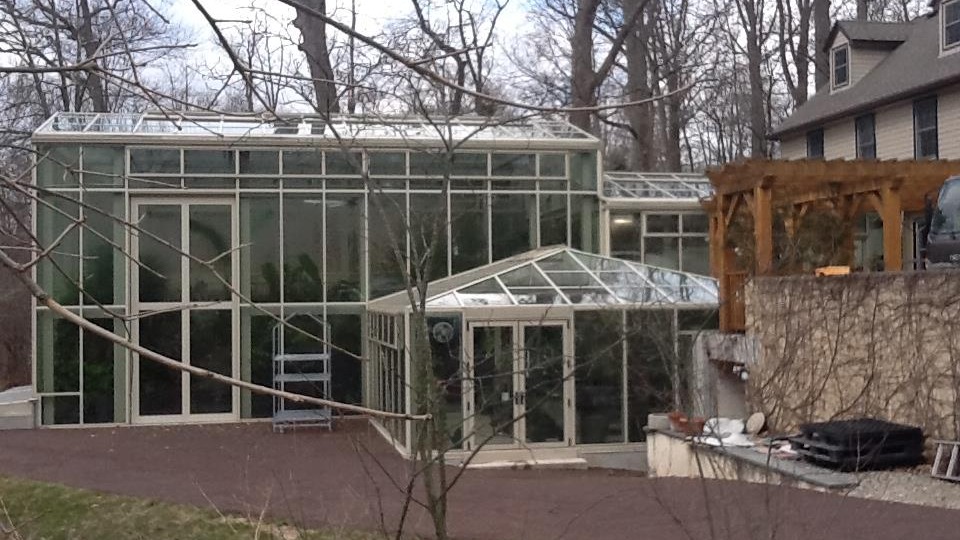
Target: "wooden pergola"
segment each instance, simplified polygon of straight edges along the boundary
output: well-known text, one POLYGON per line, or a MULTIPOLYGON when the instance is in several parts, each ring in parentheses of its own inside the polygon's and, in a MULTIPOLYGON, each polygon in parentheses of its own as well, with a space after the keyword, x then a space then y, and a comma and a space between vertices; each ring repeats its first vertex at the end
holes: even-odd
MULTIPOLYGON (((786 216, 800 218, 814 205, 828 206, 849 221, 864 212, 875 211, 883 222, 884 270, 897 271, 903 269, 903 213, 923 211, 928 193, 935 199, 940 187, 947 178, 960 173, 960 161, 796 160, 745 160, 706 171, 716 193, 703 203, 710 217, 710 244, 711 272, 719 279, 721 308, 720 319, 721 329, 725 331, 743 331, 745 315, 741 292, 747 276, 770 274, 774 267, 774 211, 782 208, 786 216), (738 211, 748 211, 753 221, 753 268, 737 268, 728 236, 731 223, 738 211)), ((786 228, 798 226, 799 219, 785 219, 786 228)))

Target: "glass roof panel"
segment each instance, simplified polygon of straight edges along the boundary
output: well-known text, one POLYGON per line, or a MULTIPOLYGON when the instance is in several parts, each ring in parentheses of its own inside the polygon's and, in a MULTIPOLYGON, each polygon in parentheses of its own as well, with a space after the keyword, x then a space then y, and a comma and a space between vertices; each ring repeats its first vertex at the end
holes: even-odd
POLYGON ((548 278, 558 286, 563 287, 571 286, 576 287, 598 287, 602 288, 602 285, 593 277, 588 273, 583 271, 577 272, 555 272, 547 272, 548 278))
POLYGON ((572 304, 605 306, 606 305, 616 305, 620 304, 619 299, 603 288, 597 287, 580 287, 578 288, 561 288, 562 291, 572 304))
POLYGON ((599 271, 630 271, 630 267, 623 260, 606 257, 603 257, 585 253, 578 253, 574 256, 589 269, 599 271))
POLYGON ((550 256, 537 260, 538 266, 545 271, 583 271, 583 267, 571 256, 569 252, 565 250, 550 256))
POLYGON ((549 287, 550 285, 532 265, 529 264, 516 269, 506 272, 500 276, 501 281, 509 288, 518 287, 526 287, 530 286, 537 287, 549 287))
POLYGON ((621 199, 660 200, 686 200, 695 201, 713 195, 713 188, 708 178, 702 175, 686 173, 619 172, 608 172, 604 174, 603 187, 603 193, 605 197, 621 199))
MULTIPOLYGON (((512 305, 513 301, 500 285, 495 278, 491 278, 464 288, 454 293, 464 306, 512 305)), ((434 305, 433 300, 430 300, 430 306, 434 305)))
MULTIPOLYGON (((452 299, 464 306, 552 305, 639 306, 709 306, 718 303, 717 283, 713 278, 590 254, 563 247, 551 247, 520 254, 498 262, 433 282, 428 286, 431 296, 428 307, 447 307, 455 305, 452 299)), ((398 293, 370 303, 370 307, 375 309, 390 303, 400 310, 408 300, 398 293)))
POLYGON ((554 288, 542 288, 538 289, 524 288, 510 289, 518 304, 525 305, 552 305, 565 304, 568 302, 554 288))

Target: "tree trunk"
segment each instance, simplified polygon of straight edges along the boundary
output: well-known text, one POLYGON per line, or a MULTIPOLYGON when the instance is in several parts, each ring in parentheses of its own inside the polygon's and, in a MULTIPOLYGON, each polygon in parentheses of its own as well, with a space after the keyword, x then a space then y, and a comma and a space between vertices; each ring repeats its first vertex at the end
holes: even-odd
POLYGON ((830 12, 830 0, 813 0, 815 44, 815 71, 816 69, 815 82, 817 91, 820 91, 829 81, 829 56, 825 49, 827 39, 831 29, 830 12))
MULTIPOLYGON (((637 101, 650 98, 652 94, 649 79, 648 49, 651 40, 650 23, 648 18, 641 18, 637 23, 636 28, 630 32, 625 42, 625 52, 627 68, 627 83, 626 96, 629 101, 637 101)), ((630 167, 635 170, 648 171, 653 169, 653 139, 652 104, 644 104, 627 108, 626 113, 634 141, 629 157, 630 167)), ((641 0, 623 0, 623 12, 625 18, 639 6, 641 0)))
MULTIPOLYGON (((314 106, 316 111, 323 114, 340 112, 340 110, 333 70, 330 60, 327 42, 326 25, 321 19, 313 16, 308 12, 298 9, 293 24, 300 31, 302 40, 299 48, 306 56, 315 92, 315 101, 314 106)), ((301 0, 305 6, 322 13, 326 13, 325 6, 327 0, 301 0)))
MULTIPOLYGON (((571 45, 571 106, 575 108, 592 107, 596 104, 595 84, 593 31, 599 0, 577 0, 577 10, 574 20, 574 30, 570 41, 571 45)), ((569 116, 569 121, 575 126, 588 132, 592 131, 592 115, 590 111, 572 111, 569 116)))
MULTIPOLYGON (((79 43, 82 48, 87 59, 93 58, 100 53, 101 43, 94 31, 93 24, 93 17, 88 0, 79 0, 80 18, 78 32, 79 43)), ((84 88, 90 99, 93 111, 100 112, 108 112, 108 106, 101 78, 97 71, 86 71, 86 77, 84 88)), ((78 98, 77 110, 81 110, 80 103, 78 98)))

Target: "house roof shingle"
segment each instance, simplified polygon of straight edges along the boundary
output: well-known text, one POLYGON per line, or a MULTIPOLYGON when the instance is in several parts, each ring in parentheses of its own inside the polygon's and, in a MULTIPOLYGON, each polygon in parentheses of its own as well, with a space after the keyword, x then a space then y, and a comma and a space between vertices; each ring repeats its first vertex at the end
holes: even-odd
POLYGON ((871 42, 902 43, 908 39, 913 26, 911 23, 896 23, 868 21, 849 20, 845 21, 839 21, 834 25, 824 47, 829 47, 838 32, 842 32, 851 42, 871 42))
POLYGON ((936 13, 932 16, 924 16, 900 25, 880 25, 868 23, 837 23, 855 35, 889 39, 896 38, 898 32, 908 33, 908 37, 883 60, 849 89, 834 93, 825 89, 813 96, 770 134, 774 138, 780 138, 785 134, 802 130, 833 120, 927 92, 948 84, 960 81, 960 54, 940 55, 939 30, 940 20, 936 13))

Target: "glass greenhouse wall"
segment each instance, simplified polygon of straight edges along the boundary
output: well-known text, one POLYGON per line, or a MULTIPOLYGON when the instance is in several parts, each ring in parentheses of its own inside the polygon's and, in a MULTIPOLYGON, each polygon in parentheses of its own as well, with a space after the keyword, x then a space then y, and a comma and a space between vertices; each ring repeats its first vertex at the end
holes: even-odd
MULTIPOLYGON (((40 285, 65 307, 142 345, 188 363, 268 386, 272 380, 272 337, 277 317, 313 333, 319 321, 327 321, 333 346, 333 399, 359 404, 365 391, 383 407, 401 407, 402 383, 385 390, 362 380, 361 362, 350 354, 371 356, 386 373, 403 373, 402 334, 383 333, 375 346, 370 339, 374 321, 366 315, 367 302, 401 289, 404 281, 396 255, 408 262, 427 228, 441 223, 430 279, 442 278, 541 246, 565 243, 586 251, 599 252, 598 141, 560 121, 487 126, 477 122, 451 124, 448 134, 462 139, 442 141, 433 125, 409 120, 390 122, 346 118, 327 124, 308 118, 279 122, 201 115, 172 122, 160 115, 61 115, 49 120, 33 137, 37 153, 35 231, 44 245, 56 240, 75 218, 85 222, 62 239, 52 257, 35 269, 40 285), (136 223, 136 233, 127 230, 118 220, 136 223), (216 274, 198 261, 211 261, 216 274)), ((35 377, 43 424, 222 421, 271 415, 271 399, 210 384, 149 363, 38 308, 35 312, 35 377)), ((289 329, 283 333, 287 351, 308 352, 320 345, 289 329)))
MULTIPOLYGON (((647 414, 689 406, 692 341, 702 331, 716 329, 717 286, 710 278, 597 255, 562 247, 535 250, 429 284, 427 292, 427 326, 434 377, 441 387, 452 455, 481 448, 494 450, 571 448, 586 445, 625 445, 644 442, 647 414)), ((405 292, 370 302, 368 342, 384 350, 367 371, 369 406, 387 403, 393 412, 415 412, 410 351, 401 347, 410 334, 411 312, 405 292), (401 348, 382 346, 384 328, 396 336, 389 338, 401 348)), ((411 423, 392 421, 379 424, 385 434, 406 453, 413 453, 411 423)))

